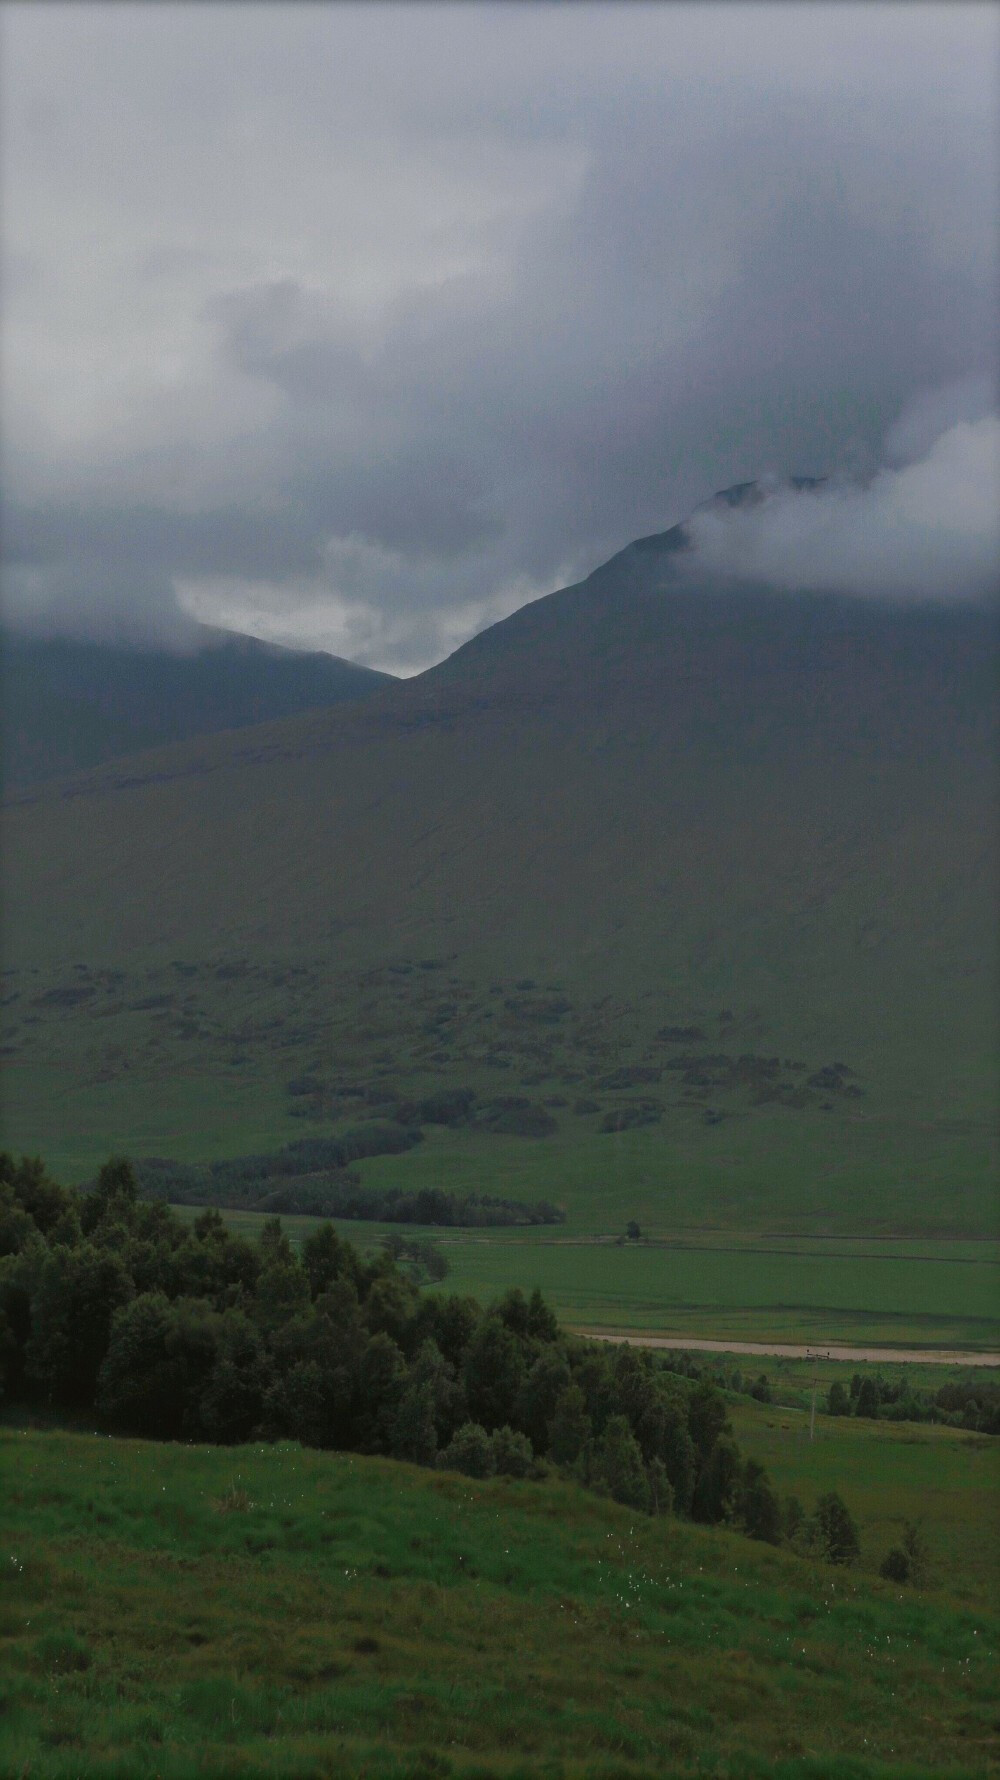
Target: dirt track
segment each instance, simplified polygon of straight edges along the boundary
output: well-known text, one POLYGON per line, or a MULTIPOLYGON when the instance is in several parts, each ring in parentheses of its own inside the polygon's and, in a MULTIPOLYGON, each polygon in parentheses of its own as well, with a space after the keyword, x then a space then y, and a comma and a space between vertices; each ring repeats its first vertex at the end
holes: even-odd
POLYGON ((825 1359, 860 1362, 889 1363, 913 1363, 1000 1368, 1000 1354, 949 1350, 912 1350, 908 1349, 827 1345, 810 1346, 781 1343, 752 1342, 604 1331, 578 1327, 573 1332, 590 1338, 652 1349, 668 1349, 782 1357, 807 1360, 825 1359))

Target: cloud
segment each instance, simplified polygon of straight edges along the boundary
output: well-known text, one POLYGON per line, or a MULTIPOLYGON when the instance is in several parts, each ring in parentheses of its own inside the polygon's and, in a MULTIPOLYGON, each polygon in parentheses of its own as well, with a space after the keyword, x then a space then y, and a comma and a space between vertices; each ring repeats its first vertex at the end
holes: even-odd
POLYGON ((6 612, 19 623, 163 637, 191 610, 287 640, 308 640, 401 672, 424 666, 512 604, 584 575, 634 537, 667 528, 718 488, 768 472, 871 478, 981 415, 964 412, 996 362, 996 15, 982 7, 629 6, 541 7, 143 8, 13 5, 4 9, 0 104, 6 274, 0 383, 6 612), (959 387, 961 413, 938 411, 920 391, 959 387))
POLYGON ((1000 596, 1000 416, 994 413, 973 420, 961 419, 925 444, 928 417, 969 407, 970 384, 922 396, 889 432, 889 450, 922 449, 912 462, 883 467, 864 483, 835 477, 817 487, 798 490, 782 482, 761 485, 760 498, 731 508, 715 502, 694 515, 686 528, 693 548, 675 561, 682 574, 758 582, 789 591, 826 592, 897 599, 982 601, 1000 596))

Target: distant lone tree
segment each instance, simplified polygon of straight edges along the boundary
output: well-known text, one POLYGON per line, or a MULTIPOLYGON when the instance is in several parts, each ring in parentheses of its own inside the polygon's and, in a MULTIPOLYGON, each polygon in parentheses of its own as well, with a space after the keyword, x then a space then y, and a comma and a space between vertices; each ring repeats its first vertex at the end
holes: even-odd
POLYGON ((880 1566, 879 1573, 882 1578, 898 1583, 907 1583, 910 1579, 910 1561, 906 1552, 901 1547, 891 1547, 880 1566))
POLYGON ((846 1566, 852 1564, 860 1554, 860 1544, 856 1525, 846 1505, 837 1492, 829 1492, 819 1498, 812 1518, 811 1529, 814 1543, 828 1563, 846 1566))
POLYGON ((626 1227, 626 1234, 628 1239, 632 1241, 638 1241, 641 1237, 641 1229, 637 1221, 633 1220, 629 1221, 626 1227))
POLYGON ((827 1412, 832 1416, 841 1416, 850 1414, 850 1400, 847 1392, 842 1382, 834 1381, 829 1388, 827 1400, 827 1412))
POLYGON ((881 1393, 877 1381, 867 1376, 862 1382, 858 1392, 855 1407, 855 1415, 860 1417, 877 1418, 881 1402, 881 1393))

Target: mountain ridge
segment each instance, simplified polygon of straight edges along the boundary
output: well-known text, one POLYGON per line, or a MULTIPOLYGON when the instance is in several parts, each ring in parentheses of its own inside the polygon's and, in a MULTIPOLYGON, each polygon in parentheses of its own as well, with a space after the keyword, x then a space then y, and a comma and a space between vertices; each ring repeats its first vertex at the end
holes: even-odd
MULTIPOLYGON (((546 1154, 572 1141, 584 1172, 607 1154, 574 1101, 654 1123, 647 1142, 669 1172, 678 1142, 711 1164, 710 1204, 758 1192, 762 1169, 799 1174, 810 1205, 833 1168, 885 1205, 886 1228, 900 1228, 902 1181, 916 1181, 939 1226, 953 1200, 955 1227, 972 1228, 987 1190, 996 1095, 996 626, 993 612, 957 604, 909 605, 691 584, 688 572, 662 592, 659 573, 677 538, 513 613, 429 671, 357 703, 155 750, 25 794, 7 807, 5 946, 16 1010, 7 1063, 19 1132, 52 1151, 51 1129, 80 1117, 147 1134, 139 1153, 176 1154, 170 1135, 198 1080, 216 1084, 212 1109, 189 1112, 209 1152, 288 1140, 305 1108, 285 1084, 316 1079, 324 1106, 337 1079, 392 1079, 405 1099, 464 1085, 519 1095, 535 1076, 565 1105, 546 1154), (712 1087, 739 1076, 737 1048, 756 1056, 807 1060, 813 1074, 838 1059, 857 1072, 864 1098, 835 1094, 830 1110, 767 1111, 769 1089, 712 1087), (432 964, 455 979, 437 1014, 414 993, 394 1028, 383 1016, 392 981, 419 983, 432 964), (519 983, 560 984, 577 1040, 546 1037, 519 983), (697 1077, 677 1100, 654 1041, 659 1029, 706 1033, 683 1066, 697 1077), (603 1034, 601 1082, 620 1074, 635 1087, 585 1089, 589 1031, 603 1034), (494 1006, 497 1043, 464 1036, 486 1028, 494 1006), (751 1133, 769 1130, 767 1162, 751 1133)), ((484 1188, 552 1197, 541 1156, 537 1183, 509 1184, 510 1146, 485 1135, 484 1188)))
POLYGON ((187 649, 143 648, 67 638, 40 638, 7 630, 0 639, 0 672, 3 682, 3 773, 6 786, 20 787, 83 771, 109 760, 199 734, 216 733, 320 705, 368 696, 392 678, 323 652, 287 649, 252 637, 200 625, 193 628, 187 649))

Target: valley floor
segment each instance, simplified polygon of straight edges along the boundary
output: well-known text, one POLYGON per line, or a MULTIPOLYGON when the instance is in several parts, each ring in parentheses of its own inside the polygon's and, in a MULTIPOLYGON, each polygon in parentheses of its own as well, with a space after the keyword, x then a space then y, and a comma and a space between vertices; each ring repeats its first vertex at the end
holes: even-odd
MULTIPOLYGON (((446 1290, 470 1294, 484 1302, 515 1285, 530 1292, 538 1285, 564 1324, 597 1333, 671 1339, 682 1348, 710 1342, 731 1353, 760 1347, 773 1354, 836 1347, 849 1360, 857 1348, 898 1361, 915 1352, 944 1357, 971 1353, 977 1364, 1000 1365, 1000 1262, 996 1241, 852 1237, 790 1237, 710 1230, 655 1231, 639 1242, 558 1229, 471 1231, 395 1226, 435 1242, 449 1263, 446 1290)), ((333 1219, 341 1233, 362 1247, 379 1241, 391 1227, 333 1219)), ((260 1228, 263 1213, 226 1212, 226 1223, 248 1235, 260 1228)), ((281 1219, 293 1242, 301 1241, 317 1220, 294 1216, 281 1219)), ((177 1206, 180 1216, 195 1217, 199 1208, 177 1206)))

